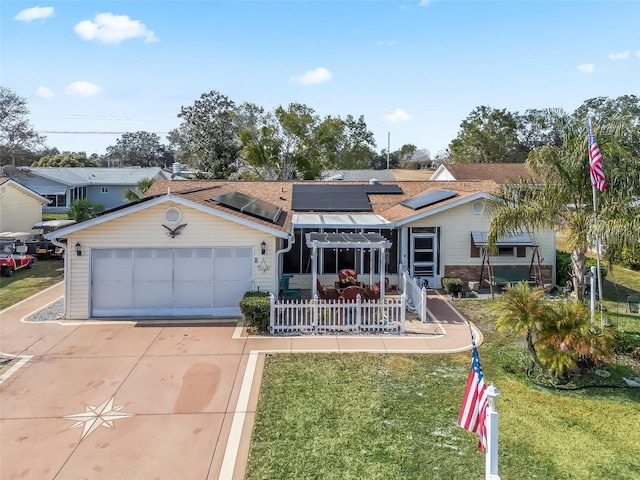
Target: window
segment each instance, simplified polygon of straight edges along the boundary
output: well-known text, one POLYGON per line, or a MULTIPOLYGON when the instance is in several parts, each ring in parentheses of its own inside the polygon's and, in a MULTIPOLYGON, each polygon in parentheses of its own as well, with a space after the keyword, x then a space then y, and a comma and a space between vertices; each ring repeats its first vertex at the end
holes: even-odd
MULTIPOLYGON (((379 233, 392 242, 391 248, 387 250, 385 259, 386 263, 385 268, 386 273, 397 273, 398 255, 398 235, 397 230, 384 229, 380 230, 367 229, 366 232, 362 229, 354 230, 319 229, 296 229, 294 233, 295 237, 295 242, 290 251, 283 254, 283 273, 300 274, 308 274, 312 273, 311 258, 311 250, 306 244, 305 234, 311 232, 346 232, 368 233, 379 233)), ((337 273, 339 269, 350 268, 354 269, 360 274, 369 274, 369 261, 371 253, 370 249, 338 248, 318 249, 318 259, 317 266, 319 274, 330 274, 337 273)), ((375 271, 378 272, 379 258, 379 253, 375 251, 375 271)))
POLYGON ((66 207, 66 195, 64 194, 60 194, 58 195, 42 195, 47 199, 51 201, 51 203, 46 207, 66 207))
POLYGON ((514 256, 514 247, 498 247, 497 252, 497 256, 514 256))

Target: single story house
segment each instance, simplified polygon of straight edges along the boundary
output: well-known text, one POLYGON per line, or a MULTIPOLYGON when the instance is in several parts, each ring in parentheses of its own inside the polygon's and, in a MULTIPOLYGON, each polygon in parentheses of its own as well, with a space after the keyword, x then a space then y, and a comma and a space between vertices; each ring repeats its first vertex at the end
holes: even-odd
MULTIPOLYGON (((489 221, 483 206, 497 186, 495 182, 442 182, 417 181, 395 182, 307 182, 157 181, 141 200, 105 212, 87 221, 56 231, 54 236, 66 239, 69 253, 65 258, 66 315, 68 319, 158 317, 215 317, 240 315, 238 303, 247 290, 263 290, 278 295, 284 273, 291 288, 312 289, 314 275, 324 284, 333 285, 342 269, 355 269, 359 279, 378 281, 381 273, 397 286, 401 268, 417 280, 439 287, 442 276, 455 276, 466 282, 478 280, 488 258, 483 252, 489 221), (329 248, 317 249, 311 235, 321 233, 337 238, 329 248), (375 237, 374 248, 353 248, 353 236, 364 242, 375 237)), ((520 232, 512 242, 504 238, 490 263, 495 266, 527 268, 537 261, 543 284, 555 282, 555 231, 520 232)))
POLYGON ((34 225, 42 220, 42 214, 43 206, 48 205, 50 201, 29 188, 8 177, 0 177, 0 232, 31 232, 34 225))
POLYGON ((460 164, 442 163, 431 176, 428 180, 435 181, 467 181, 490 180, 500 184, 507 182, 517 182, 522 178, 529 180, 533 178, 530 172, 524 163, 482 163, 460 164))
POLYGON ((127 190, 134 189, 137 183, 146 178, 157 179, 168 178, 159 167, 98 168, 90 167, 23 167, 12 174, 12 178, 51 201, 48 205, 43 208, 43 213, 66 213, 73 201, 81 199, 88 199, 95 203, 103 203, 107 209, 121 205, 125 203, 124 195, 127 190))

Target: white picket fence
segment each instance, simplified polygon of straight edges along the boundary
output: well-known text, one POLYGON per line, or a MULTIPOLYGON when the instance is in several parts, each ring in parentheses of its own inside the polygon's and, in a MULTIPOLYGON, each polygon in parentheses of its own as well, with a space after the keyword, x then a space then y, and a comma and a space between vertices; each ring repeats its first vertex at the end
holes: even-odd
POLYGON ((427 296, 426 287, 423 285, 418 285, 405 269, 403 265, 399 265, 400 278, 399 287, 400 289, 406 297, 407 305, 407 309, 418 316, 423 323, 431 322, 427 314, 427 296))
POLYGON ((271 334, 315 334, 330 333, 334 334, 345 333, 405 333, 405 315, 406 301, 404 296, 398 298, 385 298, 383 302, 375 300, 362 300, 359 295, 354 302, 329 301, 316 299, 310 300, 290 300, 276 301, 275 297, 271 294, 270 330, 271 334))

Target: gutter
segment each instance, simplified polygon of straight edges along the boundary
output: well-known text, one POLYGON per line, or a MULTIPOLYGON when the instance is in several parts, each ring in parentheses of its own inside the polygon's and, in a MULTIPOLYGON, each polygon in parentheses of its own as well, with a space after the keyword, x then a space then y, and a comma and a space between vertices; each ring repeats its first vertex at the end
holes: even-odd
POLYGON ((64 243, 55 238, 51 238, 50 241, 55 245, 59 247, 63 248, 64 253, 63 257, 64 261, 64 281, 63 304, 63 310, 65 313, 65 318, 68 317, 69 313, 67 310, 67 288, 68 278, 67 274, 69 266, 69 260, 68 243, 64 243))

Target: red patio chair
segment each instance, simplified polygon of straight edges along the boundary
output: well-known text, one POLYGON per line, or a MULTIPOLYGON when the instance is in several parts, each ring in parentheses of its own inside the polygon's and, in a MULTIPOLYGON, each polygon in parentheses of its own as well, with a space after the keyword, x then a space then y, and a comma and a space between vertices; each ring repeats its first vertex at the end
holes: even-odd
POLYGON ((334 288, 328 288, 321 284, 320 280, 317 280, 317 291, 319 299, 330 300, 336 300, 340 297, 338 291, 334 288))
MULTIPOLYGON (((381 287, 380 286, 380 281, 372 285, 370 289, 367 291, 368 297, 368 298, 372 299, 376 299, 376 300, 380 298, 381 287)), ((388 288, 389 286, 389 278, 385 278, 385 293, 388 288)))
POLYGON ((361 301, 367 300, 368 298, 367 290, 359 286, 354 285, 348 287, 343 290, 339 298, 343 301, 348 302, 355 302, 358 295, 362 296, 361 297, 361 301))
POLYGON ((343 269, 338 272, 339 282, 341 288, 345 288, 356 283, 357 283, 357 274, 355 270, 351 269, 343 269))

